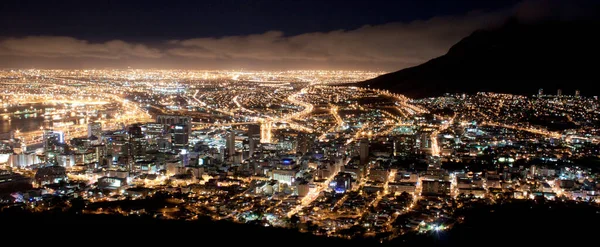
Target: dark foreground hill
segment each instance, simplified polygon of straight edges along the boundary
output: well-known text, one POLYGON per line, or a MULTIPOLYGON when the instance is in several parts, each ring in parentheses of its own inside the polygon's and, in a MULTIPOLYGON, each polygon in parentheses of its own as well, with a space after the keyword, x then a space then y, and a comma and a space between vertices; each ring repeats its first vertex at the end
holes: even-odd
POLYGON ((532 24, 526 24, 510 19, 506 24, 498 28, 476 31, 453 46, 445 55, 431 60, 421 65, 386 74, 358 84, 365 87, 386 89, 416 98, 438 96, 445 93, 491 91, 496 92, 529 95, 536 94, 539 88, 543 88, 546 94, 556 94, 557 89, 562 89, 563 94, 573 94, 578 88, 582 95, 600 95, 600 87, 596 85, 600 80, 598 60, 600 56, 600 36, 596 34, 600 27, 598 21, 548 21, 532 24))
POLYGON ((392 241, 390 245, 407 243, 417 246, 477 246, 481 247, 490 246, 556 246, 569 245, 576 246, 585 245, 598 240, 597 229, 593 222, 600 220, 600 209, 597 204, 580 202, 562 202, 546 201, 518 200, 501 204, 491 205, 481 205, 471 208, 457 210, 456 215, 464 217, 464 222, 455 226, 447 232, 433 233, 426 235, 411 235, 392 241))
POLYGON ((148 217, 107 215, 86 215, 58 212, 48 213, 0 212, 0 222, 3 226, 2 235, 5 241, 14 241, 28 245, 61 243, 61 246, 99 245, 132 246, 163 246, 194 245, 245 246, 388 246, 560 246, 555 244, 577 245, 598 242, 596 224, 600 219, 600 209, 597 204, 548 202, 518 201, 499 205, 481 205, 468 209, 459 209, 456 214, 464 217, 464 223, 457 225, 448 232, 404 236, 389 242, 380 243, 369 240, 350 240, 323 237, 301 233, 291 229, 284 229, 245 224, 238 224, 224 221, 216 222, 202 218, 196 221, 159 220, 148 217))
MULTIPOLYGON (((259 245, 272 246, 293 244, 293 246, 308 246, 314 244, 324 244, 328 246, 339 246, 351 243, 349 240, 337 238, 331 238, 304 233, 290 229, 267 227, 259 225, 241 224, 225 221, 213 221, 208 218, 203 218, 193 221, 157 219, 147 216, 96 215, 59 212, 31 213, 24 212, 2 212, 0 216, 0 221, 3 226, 3 236, 25 243, 31 244, 65 242, 69 247, 85 243, 121 246, 179 246, 190 243, 194 246, 206 246, 210 245, 223 246, 255 246, 259 245)), ((352 243, 373 244, 373 241, 359 240, 352 243)))

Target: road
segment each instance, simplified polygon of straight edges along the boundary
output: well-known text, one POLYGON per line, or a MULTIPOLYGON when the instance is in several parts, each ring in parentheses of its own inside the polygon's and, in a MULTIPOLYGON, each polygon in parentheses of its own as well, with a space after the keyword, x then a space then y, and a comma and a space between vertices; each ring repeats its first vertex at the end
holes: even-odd
POLYGON ((483 122, 482 125, 486 125, 491 126, 500 127, 518 130, 528 132, 545 136, 555 138, 561 138, 562 135, 560 133, 556 132, 549 131, 544 129, 539 129, 528 127, 524 127, 518 126, 499 123, 493 122, 483 122))
POLYGON ((292 209, 291 211, 286 214, 290 217, 295 214, 299 212, 304 208, 312 203, 319 196, 321 192, 325 190, 338 172, 342 166, 347 164, 351 159, 349 158, 345 158, 347 159, 340 163, 344 165, 336 163, 334 166, 334 172, 324 181, 316 184, 316 189, 310 191, 306 196, 302 198, 300 204, 292 209))
POLYGON ((437 130, 433 131, 430 138, 431 138, 431 155, 434 156, 440 156, 441 152, 438 142, 438 138, 437 138, 440 132, 446 130, 454 121, 456 114, 454 116, 441 125, 440 126, 437 130))

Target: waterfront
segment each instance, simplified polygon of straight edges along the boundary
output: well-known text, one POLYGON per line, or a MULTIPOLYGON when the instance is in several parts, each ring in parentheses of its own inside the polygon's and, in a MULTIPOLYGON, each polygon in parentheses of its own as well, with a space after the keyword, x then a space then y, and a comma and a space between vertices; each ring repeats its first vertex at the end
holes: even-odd
POLYGON ((18 130, 21 132, 26 132, 38 130, 41 128, 39 127, 47 126, 51 122, 45 122, 43 114, 45 105, 38 103, 30 104, 18 105, 7 107, 2 109, 2 113, 4 113, 7 117, 0 118, 0 133, 7 133, 18 130), (23 113, 29 111, 33 113, 23 113), (13 114, 5 114, 7 113, 15 113, 13 114))

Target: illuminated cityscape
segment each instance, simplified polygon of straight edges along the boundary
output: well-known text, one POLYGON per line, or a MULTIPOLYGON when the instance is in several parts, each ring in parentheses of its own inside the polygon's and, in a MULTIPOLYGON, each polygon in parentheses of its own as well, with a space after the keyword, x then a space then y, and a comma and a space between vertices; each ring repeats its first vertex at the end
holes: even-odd
POLYGON ((496 93, 454 94, 415 100, 383 90, 360 88, 348 84, 377 76, 382 72, 296 71, 270 72, 135 70, 4 70, 0 81, 4 89, 2 120, 2 186, 13 194, 5 199, 32 211, 52 210, 51 195, 65 195, 62 200, 82 199, 86 202, 82 214, 148 214, 156 218, 193 220, 199 216, 242 223, 259 221, 264 225, 297 229, 314 234, 346 238, 368 236, 391 239, 409 232, 443 231, 458 223, 452 212, 475 203, 494 203, 507 198, 561 200, 600 202, 595 168, 580 165, 583 160, 598 156, 600 104, 597 99, 571 95, 544 95, 522 96, 496 93), (156 210, 124 209, 118 205, 124 200, 148 200, 161 194, 173 197, 171 202, 156 210))
POLYGON ((418 1, 362 0, 316 0, 75 1, 4 0, 0 9, 0 218, 6 245, 192 246, 197 245, 252 246, 256 245, 327 246, 576 246, 594 245, 600 213, 600 104, 595 58, 600 56, 600 38, 593 30, 600 30, 600 2, 584 0, 440 0, 418 1))

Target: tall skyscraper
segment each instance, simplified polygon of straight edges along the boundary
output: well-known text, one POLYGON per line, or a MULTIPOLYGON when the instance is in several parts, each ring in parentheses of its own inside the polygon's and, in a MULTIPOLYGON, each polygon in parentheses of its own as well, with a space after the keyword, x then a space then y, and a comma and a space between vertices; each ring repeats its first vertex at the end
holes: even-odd
POLYGON ((261 137, 260 142, 263 143, 269 143, 271 142, 272 134, 272 122, 268 121, 264 121, 261 125, 260 127, 261 137))
POLYGON ((166 137, 159 137, 157 140, 158 151, 164 153, 171 152, 172 150, 172 144, 168 138, 166 137))
POLYGON ((580 90, 575 90, 575 97, 579 97, 580 95, 580 90))
POLYGON ((50 129, 46 129, 43 133, 43 137, 44 151, 46 152, 57 149, 56 148, 56 146, 64 143, 64 133, 60 132, 57 132, 50 129))
POLYGON ((430 133, 421 133, 420 144, 421 149, 424 149, 431 148, 431 144, 430 133))
POLYGON ((538 94, 539 96, 543 95, 544 91, 543 93, 543 88, 541 88, 538 90, 538 94))
POLYGON ((129 139, 131 146, 131 153, 136 160, 138 159, 142 159, 145 157, 147 145, 147 141, 145 138, 144 134, 143 134, 141 126, 136 124, 130 127, 128 133, 129 131, 129 139))
POLYGON ((64 151, 64 133, 54 131, 50 129, 46 129, 43 133, 43 145, 46 161, 51 164, 57 165, 57 155, 63 151, 64 151))
POLYGON ((87 137, 95 136, 100 139, 102 136, 102 126, 100 122, 91 122, 93 123, 88 123, 88 126, 87 137))
POLYGON ((144 134, 148 144, 148 148, 152 150, 157 150, 158 148, 158 140, 163 137, 167 134, 165 125, 157 123, 147 123, 143 126, 146 128, 144 130, 144 134))
POLYGON ((562 96, 562 89, 558 89, 557 92, 557 96, 562 96))
POLYGON ((172 147, 176 152, 180 152, 183 149, 187 148, 187 147, 189 143, 189 137, 191 129, 190 128, 189 124, 173 124, 170 129, 171 135, 171 141, 172 147))
POLYGON ((260 138, 261 132, 260 125, 254 124, 248 126, 247 137, 248 135, 249 154, 248 154, 250 157, 254 155, 257 146, 260 142, 260 138))
POLYGON ((369 140, 365 138, 360 140, 359 145, 360 164, 362 165, 366 165, 368 163, 369 159, 369 140))
POLYGON ((227 136, 226 140, 227 154, 229 160, 232 161, 233 161, 236 152, 235 147, 235 136, 236 136, 234 131, 230 131, 227 136))
POLYGON ((115 133, 106 137, 106 141, 107 155, 111 155, 114 161, 116 161, 116 165, 120 166, 124 168, 130 169, 129 164, 134 160, 130 158, 131 156, 131 147, 127 134, 123 133, 115 133))
POLYGON ((260 143, 260 137, 258 136, 249 136, 248 139, 249 151, 249 155, 250 157, 253 156, 256 151, 257 144, 260 143))

